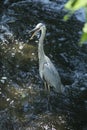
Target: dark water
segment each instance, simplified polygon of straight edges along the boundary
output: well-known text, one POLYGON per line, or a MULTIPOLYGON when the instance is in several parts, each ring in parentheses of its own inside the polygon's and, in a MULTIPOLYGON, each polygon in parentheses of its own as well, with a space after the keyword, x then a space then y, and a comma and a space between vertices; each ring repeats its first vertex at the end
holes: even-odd
POLYGON ((78 44, 80 38, 81 32, 83 25, 83 23, 77 19, 75 15, 74 15, 66 22, 63 21, 63 17, 66 11, 63 8, 65 1, 58 0, 54 1, 53 0, 47 1, 48 0, 43 1, 25 0, 26 1, 20 0, 15 0, 14 2, 11 0, 6 0, 0 3, 0 63, 0 130, 87 130, 87 53, 87 45, 83 45, 81 48, 78 44), (46 53, 50 58, 55 65, 58 70, 61 77, 62 82, 66 88, 66 95, 58 95, 52 91, 48 101, 48 95, 44 92, 44 88, 43 83, 39 77, 38 66, 38 59, 37 52, 38 42, 37 44, 38 39, 37 37, 31 41, 29 39, 30 36, 28 32, 39 22, 45 23, 47 27, 47 32, 45 41, 44 45, 44 49, 46 53))

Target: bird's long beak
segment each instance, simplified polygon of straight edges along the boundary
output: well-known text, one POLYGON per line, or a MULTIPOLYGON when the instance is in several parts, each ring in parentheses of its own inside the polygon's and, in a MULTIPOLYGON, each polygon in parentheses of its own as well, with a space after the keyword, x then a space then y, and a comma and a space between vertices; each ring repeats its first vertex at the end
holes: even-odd
POLYGON ((28 33, 32 33, 32 35, 30 39, 31 41, 33 38, 37 33, 39 29, 40 28, 35 28, 28 33))

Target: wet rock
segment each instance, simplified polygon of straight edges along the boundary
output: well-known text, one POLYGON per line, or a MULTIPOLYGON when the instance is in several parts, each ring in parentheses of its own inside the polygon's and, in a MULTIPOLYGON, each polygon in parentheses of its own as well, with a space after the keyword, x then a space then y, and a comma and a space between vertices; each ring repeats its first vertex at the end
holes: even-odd
POLYGON ((11 118, 9 115, 9 113, 4 111, 0 111, 0 129, 3 130, 11 130, 9 129, 13 130, 13 128, 11 118))
POLYGON ((76 19, 80 21, 81 22, 85 22, 86 18, 86 16, 84 8, 81 9, 75 12, 75 15, 76 19))

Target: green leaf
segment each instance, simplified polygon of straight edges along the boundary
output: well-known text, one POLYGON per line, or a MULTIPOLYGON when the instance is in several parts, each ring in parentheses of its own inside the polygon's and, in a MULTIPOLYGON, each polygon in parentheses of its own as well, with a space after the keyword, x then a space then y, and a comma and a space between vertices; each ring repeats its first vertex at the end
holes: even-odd
POLYGON ((80 41, 79 45, 80 43, 80 47, 84 42, 87 42, 87 33, 83 33, 81 37, 80 41))
POLYGON ((63 18, 64 21, 66 21, 71 17, 74 12, 73 11, 69 11, 63 18))
POLYGON ((87 33, 87 23, 85 23, 83 28, 83 32, 86 33, 87 33))
POLYGON ((65 7, 66 9, 75 11, 83 7, 87 6, 87 0, 82 1, 84 0, 69 0, 65 5, 65 7))
POLYGON ((67 21, 69 19, 69 15, 67 15, 69 14, 65 15, 63 19, 65 20, 63 21, 67 21))

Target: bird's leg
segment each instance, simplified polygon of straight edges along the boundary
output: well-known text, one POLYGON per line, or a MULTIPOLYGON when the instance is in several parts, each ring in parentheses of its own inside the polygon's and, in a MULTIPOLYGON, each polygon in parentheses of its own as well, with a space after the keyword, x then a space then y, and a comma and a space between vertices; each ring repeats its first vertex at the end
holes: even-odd
POLYGON ((49 112, 50 106, 50 84, 49 86, 45 80, 44 83, 45 91, 46 93, 48 102, 47 100, 47 109, 49 112))
POLYGON ((47 85, 48 91, 50 94, 50 85, 47 85))
POLYGON ((44 80, 45 91, 48 91, 49 94, 50 91, 50 85, 48 85, 44 80))
POLYGON ((44 80, 44 83, 45 91, 47 91, 47 84, 44 80))

